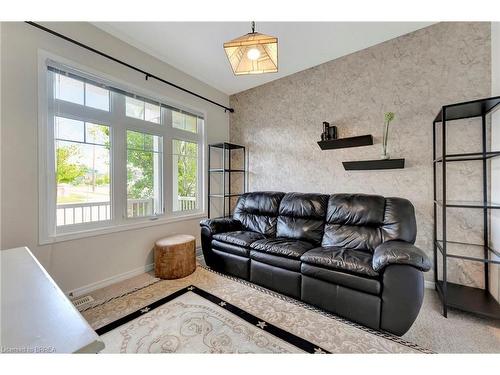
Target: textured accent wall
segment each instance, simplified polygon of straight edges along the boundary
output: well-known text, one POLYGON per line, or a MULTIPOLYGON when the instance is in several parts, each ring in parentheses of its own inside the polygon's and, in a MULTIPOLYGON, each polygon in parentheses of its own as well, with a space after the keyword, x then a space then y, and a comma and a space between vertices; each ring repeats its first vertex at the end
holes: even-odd
MULTIPOLYGON (((244 144, 249 151, 249 189, 331 193, 340 192, 356 192, 405 197, 412 201, 416 209, 418 228, 417 243, 432 257, 433 206, 432 201, 432 122, 441 105, 490 96, 491 90, 490 23, 440 23, 246 91, 231 96, 230 103, 235 110, 230 119, 230 138, 232 142, 244 144), (406 157, 407 168, 401 170, 348 172, 343 169, 341 161, 375 159, 380 157, 383 115, 387 111, 396 112, 396 118, 390 127, 389 152, 392 158, 406 157), (320 137, 323 120, 338 126, 340 137, 368 134, 373 134, 375 144, 371 146, 338 150, 321 151, 316 142, 320 137)), ((467 162, 453 167, 448 176, 451 187, 449 194, 450 199, 481 199, 481 162, 467 162), (466 178, 463 182, 457 177, 465 174, 466 178)), ((448 235, 454 240, 481 241, 481 212, 456 211, 450 212, 448 235)), ((480 124, 475 121, 458 121, 453 124, 455 131, 449 133, 450 152, 480 150, 480 124)), ((451 280, 482 287, 481 265, 455 261, 450 264, 451 280)), ((432 281, 432 273, 428 273, 425 278, 432 281)))

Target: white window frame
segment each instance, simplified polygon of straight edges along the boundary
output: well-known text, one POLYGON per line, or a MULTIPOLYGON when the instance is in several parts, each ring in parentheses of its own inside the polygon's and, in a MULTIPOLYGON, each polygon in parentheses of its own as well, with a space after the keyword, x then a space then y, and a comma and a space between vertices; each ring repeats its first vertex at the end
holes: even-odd
POLYGON ((201 218, 206 216, 206 176, 205 172, 207 145, 207 113, 203 110, 187 107, 166 97, 130 84, 109 75, 45 51, 39 50, 38 57, 38 137, 39 161, 39 244, 46 244, 126 230, 201 218), (111 214, 111 220, 56 227, 56 192, 54 134, 53 119, 55 115, 73 118, 84 121, 104 124, 110 126, 111 214), (47 68, 49 64, 64 67, 63 71, 69 71, 82 77, 120 89, 179 110, 194 114, 202 118, 198 120, 198 134, 172 127, 171 110, 161 109, 161 120, 160 124, 145 121, 125 116, 125 100, 118 100, 117 95, 110 93, 110 112, 59 100, 56 108, 51 107, 54 101, 47 68), (161 136, 163 141, 162 183, 163 197, 163 212, 153 216, 127 217, 126 146, 126 130, 136 131, 161 136), (173 211, 173 177, 172 144, 173 138, 198 143, 198 196, 196 209, 187 211, 173 211))

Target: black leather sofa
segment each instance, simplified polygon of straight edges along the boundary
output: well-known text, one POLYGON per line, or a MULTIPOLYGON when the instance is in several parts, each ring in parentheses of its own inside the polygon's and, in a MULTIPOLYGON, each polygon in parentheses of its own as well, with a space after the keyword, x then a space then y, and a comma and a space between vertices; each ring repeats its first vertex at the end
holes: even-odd
POLYGON ((202 250, 208 266, 218 271, 236 276, 313 305, 369 327, 386 331, 401 336, 410 328, 417 316, 422 303, 424 292, 423 271, 429 271, 430 261, 423 251, 413 245, 416 235, 416 225, 413 205, 407 199, 358 194, 336 194, 332 195, 270 192, 254 192, 244 194, 238 201, 232 218, 208 219, 201 221, 202 250))

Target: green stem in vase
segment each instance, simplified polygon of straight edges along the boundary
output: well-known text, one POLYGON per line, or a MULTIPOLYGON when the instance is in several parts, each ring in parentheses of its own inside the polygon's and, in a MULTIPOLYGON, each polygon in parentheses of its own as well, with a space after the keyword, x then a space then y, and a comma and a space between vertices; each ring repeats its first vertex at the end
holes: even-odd
POLYGON ((386 112, 384 115, 385 121, 385 125, 383 135, 383 156, 387 156, 387 146, 388 142, 389 126, 390 122, 394 119, 395 115, 393 112, 386 112))

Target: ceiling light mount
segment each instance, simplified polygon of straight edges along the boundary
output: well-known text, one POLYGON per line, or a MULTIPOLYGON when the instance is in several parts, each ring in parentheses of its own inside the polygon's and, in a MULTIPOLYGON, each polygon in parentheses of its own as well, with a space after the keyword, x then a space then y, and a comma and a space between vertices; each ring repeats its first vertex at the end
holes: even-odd
POLYGON ((252 21, 251 26, 252 32, 230 41, 224 44, 224 49, 235 75, 260 74, 278 72, 278 39, 275 37, 259 33, 255 31, 255 22, 252 21))

